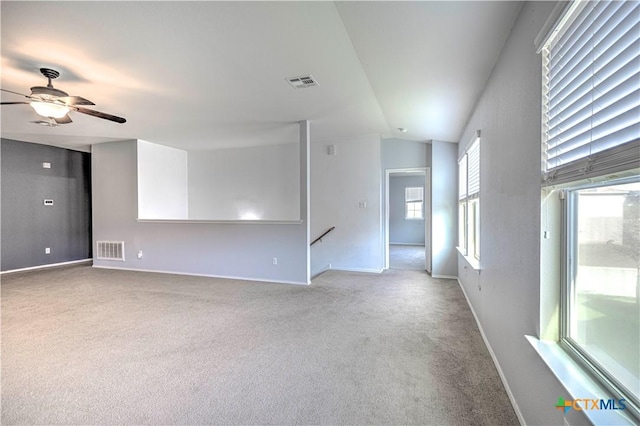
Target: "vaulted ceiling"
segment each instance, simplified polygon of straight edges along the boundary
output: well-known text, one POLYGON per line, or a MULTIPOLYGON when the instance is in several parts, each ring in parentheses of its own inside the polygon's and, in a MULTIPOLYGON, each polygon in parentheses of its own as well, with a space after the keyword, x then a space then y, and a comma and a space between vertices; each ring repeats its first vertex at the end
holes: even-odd
MULTIPOLYGON (((186 149, 205 149, 291 142, 297 139, 297 120, 311 120, 312 138, 319 139, 371 134, 423 141, 434 139, 457 142, 473 107, 483 89, 521 7, 521 3, 505 1, 320 2, 156 2, 146 1, 124 2, 35 2, 1 1, 2 88, 28 95, 30 87, 47 85, 37 69, 46 67, 58 70, 61 76, 52 83, 57 88, 89 99, 97 105, 91 108, 127 118, 125 125, 71 112, 73 123, 49 128, 30 123, 39 118, 27 105, 1 106, 2 137, 72 147, 119 139, 140 139, 186 149), (320 86, 294 90, 284 79, 311 73, 320 86)), ((26 100, 18 95, 2 92, 2 102, 26 100)))

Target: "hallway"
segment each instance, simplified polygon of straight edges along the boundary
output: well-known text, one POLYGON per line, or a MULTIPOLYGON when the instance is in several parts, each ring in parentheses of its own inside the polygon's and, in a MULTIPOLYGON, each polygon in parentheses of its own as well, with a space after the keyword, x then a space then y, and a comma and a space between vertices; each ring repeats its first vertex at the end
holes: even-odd
POLYGON ((407 245, 389 244, 389 265, 392 269, 415 270, 425 270, 425 247, 418 245, 407 245))

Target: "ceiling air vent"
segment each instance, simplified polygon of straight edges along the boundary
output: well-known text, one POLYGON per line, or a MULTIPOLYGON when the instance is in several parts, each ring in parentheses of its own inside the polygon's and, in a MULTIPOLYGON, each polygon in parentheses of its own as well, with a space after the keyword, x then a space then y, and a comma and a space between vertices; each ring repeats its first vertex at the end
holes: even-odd
POLYGON ((308 74, 308 75, 299 76, 295 77, 287 78, 288 83, 292 85, 295 89, 305 88, 313 86, 317 86, 319 85, 312 75, 308 74))
POLYGON ((123 261, 125 260, 124 253, 124 241, 97 241, 97 260, 108 260, 123 261))

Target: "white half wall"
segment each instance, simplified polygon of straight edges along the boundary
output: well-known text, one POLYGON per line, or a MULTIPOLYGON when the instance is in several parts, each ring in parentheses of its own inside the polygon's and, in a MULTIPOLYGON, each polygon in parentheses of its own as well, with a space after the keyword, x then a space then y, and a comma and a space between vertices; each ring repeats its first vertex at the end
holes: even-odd
POLYGON ((205 151, 192 151, 188 152, 189 164, 188 172, 189 180, 189 220, 246 220, 291 221, 300 219, 299 144, 295 143, 205 151))
POLYGON ((311 238, 314 239, 334 225, 336 229, 311 248, 311 258, 312 276, 327 268, 359 271, 380 272, 383 268, 382 210, 381 199, 381 143, 378 134, 360 137, 325 140, 314 140, 311 147, 311 238), (336 155, 328 155, 328 145, 335 145, 336 155))
POLYGON ((152 143, 146 141, 138 140, 137 145, 138 171, 138 217, 142 219, 172 219, 179 220, 188 218, 188 202, 187 151, 152 143))
POLYGON ((267 281, 306 284, 310 283, 309 268, 309 241, 308 196, 309 174, 308 164, 309 148, 309 126, 307 121, 300 123, 300 202, 301 222, 287 224, 235 223, 182 223, 142 222, 137 220, 137 140, 96 144, 92 148, 93 238, 94 248, 97 240, 125 241, 125 261, 94 260, 94 267, 117 268, 267 281), (141 259, 136 255, 140 250, 143 255, 141 259), (276 266, 273 258, 278 258, 276 266))

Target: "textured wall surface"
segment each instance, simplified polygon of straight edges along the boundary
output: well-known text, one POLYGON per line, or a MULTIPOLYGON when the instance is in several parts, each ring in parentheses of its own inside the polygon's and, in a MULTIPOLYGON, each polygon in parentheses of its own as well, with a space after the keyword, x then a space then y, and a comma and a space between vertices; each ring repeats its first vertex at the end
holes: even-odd
POLYGON ((92 258, 91 233, 91 193, 90 154, 56 147, 2 139, 0 147, 2 160, 1 177, 1 230, 2 234, 1 267, 3 271, 92 258), (45 206, 44 199, 53 200, 53 205, 45 206), (51 168, 43 168, 43 162, 51 163, 51 168), (50 254, 45 253, 46 248, 50 248, 50 254))
POLYGON ((537 335, 540 311, 540 233, 541 57, 536 53, 533 41, 554 7, 554 2, 536 2, 525 4, 483 93, 459 142, 459 155, 468 146, 476 130, 481 130, 480 181, 481 271, 474 271, 463 257, 459 256, 458 275, 523 418, 527 424, 563 424, 562 415, 553 407, 555 399, 565 391, 525 339, 523 335, 537 335))

